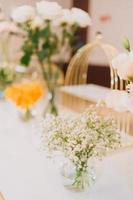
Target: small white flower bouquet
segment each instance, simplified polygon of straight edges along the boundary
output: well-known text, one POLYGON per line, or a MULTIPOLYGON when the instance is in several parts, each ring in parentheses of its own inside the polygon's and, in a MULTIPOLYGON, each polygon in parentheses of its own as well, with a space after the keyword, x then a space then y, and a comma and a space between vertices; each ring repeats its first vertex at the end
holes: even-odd
POLYGON ((88 163, 89 159, 94 158, 102 158, 110 149, 114 149, 120 146, 120 134, 116 127, 115 123, 112 119, 104 118, 97 113, 95 109, 91 107, 85 113, 75 116, 60 116, 54 117, 56 116, 47 115, 42 124, 43 125, 42 129, 43 133, 43 144, 48 150, 53 151, 59 151, 63 152, 66 157, 74 164, 75 168, 75 174, 74 181, 72 185, 73 188, 81 190, 85 189, 86 185, 87 176, 88 170, 88 163))
MULTIPOLYGON (((112 96, 116 97, 115 98, 120 100, 119 103, 116 101, 118 100, 114 101, 118 103, 115 103, 118 106, 114 106, 111 102, 111 107, 116 110, 124 111, 128 111, 132 113, 133 113, 133 51, 131 48, 130 41, 127 39, 129 38, 125 38, 123 42, 124 47, 127 51, 128 52, 121 53, 117 55, 117 56, 112 59, 112 66, 116 71, 121 81, 126 81, 125 82, 125 87, 126 91, 123 91, 124 88, 122 88, 122 91, 116 90, 112 92, 116 94, 112 96), (119 104, 120 104, 122 105, 119 106, 119 104), (119 98, 118 96, 119 94, 119 98)), ((108 98, 109 100, 107 103, 107 107, 109 101, 112 102, 111 94, 108 98)), ((123 83, 124 86, 124 82, 123 83)))

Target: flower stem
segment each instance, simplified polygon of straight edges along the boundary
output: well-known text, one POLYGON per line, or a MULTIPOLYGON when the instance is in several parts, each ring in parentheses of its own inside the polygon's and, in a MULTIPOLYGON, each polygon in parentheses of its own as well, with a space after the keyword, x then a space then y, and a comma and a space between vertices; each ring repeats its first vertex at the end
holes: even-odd
POLYGON ((33 117, 31 112, 29 108, 26 108, 26 109, 23 115, 22 114, 22 119, 25 121, 27 121, 33 117))
POLYGON ((74 183, 72 184, 73 188, 81 191, 85 190, 85 189, 87 185, 87 167, 86 162, 83 167, 80 168, 76 167, 76 171, 74 183))

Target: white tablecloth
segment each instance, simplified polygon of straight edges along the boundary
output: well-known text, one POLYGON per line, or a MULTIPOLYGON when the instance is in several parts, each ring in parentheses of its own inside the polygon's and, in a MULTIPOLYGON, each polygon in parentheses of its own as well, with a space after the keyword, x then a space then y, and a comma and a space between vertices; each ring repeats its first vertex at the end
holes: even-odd
POLYGON ((105 158, 99 168, 100 173, 95 184, 88 191, 79 193, 73 192, 66 189, 63 185, 63 180, 60 174, 59 169, 59 164, 53 162, 47 158, 43 152, 39 149, 36 141, 37 137, 35 135, 33 125, 35 122, 33 121, 25 123, 19 119, 16 111, 12 105, 5 102, 0 102, 0 190, 3 194, 5 196, 5 200, 73 200, 133 200, 133 149, 127 149, 109 156, 105 158))

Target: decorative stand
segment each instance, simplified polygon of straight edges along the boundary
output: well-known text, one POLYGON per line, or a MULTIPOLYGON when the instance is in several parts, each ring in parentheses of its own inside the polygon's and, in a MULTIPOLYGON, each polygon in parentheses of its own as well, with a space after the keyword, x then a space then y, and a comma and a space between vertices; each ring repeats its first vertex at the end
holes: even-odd
MULTIPOLYGON (((108 61, 110 68, 110 87, 111 89, 124 90, 126 89, 127 82, 124 81, 119 78, 117 72, 112 66, 111 62, 114 56, 115 57, 118 53, 118 51, 112 46, 108 44, 103 43, 101 34, 98 34, 95 41, 86 45, 79 49, 72 59, 68 67, 67 73, 66 74, 65 85, 70 86, 87 84, 87 74, 89 70, 89 63, 91 54, 93 49, 98 48, 102 50, 106 57, 108 61)), ((123 132, 133 135, 133 116, 130 112, 126 112, 120 113, 113 110, 107 109, 109 108, 104 108, 106 114, 110 114, 116 121, 119 129, 123 132)), ((84 108, 88 106, 88 104, 86 100, 81 103, 79 103, 80 99, 78 97, 76 102, 75 100, 76 96, 74 98, 66 92, 64 92, 62 96, 63 96, 62 101, 66 106, 68 103, 68 107, 73 107, 73 106, 78 108, 80 106, 84 108), (79 105, 76 104, 78 103, 79 105)))

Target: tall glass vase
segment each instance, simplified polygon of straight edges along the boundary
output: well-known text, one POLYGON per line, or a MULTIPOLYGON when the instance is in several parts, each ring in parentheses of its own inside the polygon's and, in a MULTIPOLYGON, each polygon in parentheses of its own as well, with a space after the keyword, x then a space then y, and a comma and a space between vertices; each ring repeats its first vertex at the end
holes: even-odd
POLYGON ((55 89, 51 90, 49 90, 48 93, 48 100, 44 113, 46 116, 46 113, 50 113, 56 116, 58 115, 58 111, 57 106, 55 100, 55 89))
POLYGON ((44 116, 46 113, 50 113, 56 116, 57 114, 58 116, 58 109, 56 103, 56 96, 55 91, 57 87, 63 83, 64 79, 63 73, 62 72, 57 65, 53 63, 48 60, 48 62, 39 61, 40 65, 40 67, 42 75, 43 81, 45 88, 47 88, 48 92, 47 99, 47 105, 44 112, 44 116))
POLYGON ((44 66, 43 64, 41 65, 43 76, 44 82, 46 86, 48 91, 47 100, 47 105, 44 112, 44 116, 46 113, 50 113, 56 116, 58 115, 58 109, 56 104, 55 93, 56 88, 58 85, 58 81, 60 76, 60 72, 56 66, 56 65, 50 63, 46 64, 46 62, 44 66))

